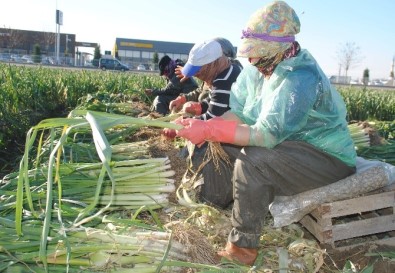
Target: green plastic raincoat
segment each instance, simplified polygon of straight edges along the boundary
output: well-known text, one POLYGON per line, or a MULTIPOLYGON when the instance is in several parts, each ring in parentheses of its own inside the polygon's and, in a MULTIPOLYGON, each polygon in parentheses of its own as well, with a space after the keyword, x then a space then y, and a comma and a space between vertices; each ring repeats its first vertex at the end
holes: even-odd
POLYGON ((307 50, 302 50, 296 57, 284 60, 276 67, 271 77, 267 80, 253 65, 246 65, 233 86, 230 98, 230 111, 236 115, 246 124, 250 126, 250 134, 249 145, 271 148, 286 140, 293 140, 304 141, 338 158, 350 166, 355 166, 356 154, 353 143, 347 127, 345 103, 339 93, 331 84, 315 60, 307 50))

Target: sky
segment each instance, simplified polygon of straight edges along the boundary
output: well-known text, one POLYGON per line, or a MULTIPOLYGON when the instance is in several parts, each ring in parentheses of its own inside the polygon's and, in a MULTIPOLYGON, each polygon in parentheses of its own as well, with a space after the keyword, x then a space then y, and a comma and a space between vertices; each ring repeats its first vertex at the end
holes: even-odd
MULTIPOLYGON (((56 0, 2 0, 0 11, 0 26, 7 28, 40 31, 56 32, 56 9, 63 11, 63 24, 60 28, 60 33, 76 34, 76 41, 100 44, 101 51, 112 50, 116 38, 123 38, 190 43, 197 43, 215 37, 225 37, 237 47, 241 40, 241 32, 245 27, 250 16, 257 10, 272 1, 260 0, 186 0, 182 1, 170 0, 56 0)), ((339 63, 338 52, 348 43, 352 43, 359 48, 359 62, 349 69, 348 75, 355 79, 361 79, 364 69, 369 69, 371 79, 379 78, 384 79, 389 78, 395 54, 395 0, 288 0, 287 3, 296 11, 301 23, 301 31, 296 37, 302 48, 306 49, 313 55, 327 75, 339 75, 339 63)), ((93 49, 81 48, 78 50, 93 53, 93 49)), ((344 70, 340 70, 340 75, 344 75, 344 70)))

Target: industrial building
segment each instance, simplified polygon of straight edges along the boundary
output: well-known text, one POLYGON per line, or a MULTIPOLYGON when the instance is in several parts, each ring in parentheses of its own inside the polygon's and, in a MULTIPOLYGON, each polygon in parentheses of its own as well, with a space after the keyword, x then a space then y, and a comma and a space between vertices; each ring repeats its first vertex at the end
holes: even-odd
POLYGON ((133 68, 140 64, 153 64, 153 57, 156 52, 158 55, 159 59, 165 55, 167 55, 173 59, 180 59, 184 61, 188 60, 188 55, 194 44, 189 43, 169 42, 162 41, 144 40, 134 39, 120 38, 116 38, 114 50, 113 54, 122 62, 128 65, 133 68))
MULTIPOLYGON (((116 58, 133 69, 142 64, 146 65, 147 69, 152 68, 154 53, 158 54, 159 59, 166 54, 175 59, 187 60, 189 52, 194 44, 188 43, 173 42, 146 40, 123 38, 116 38, 112 52, 101 52, 116 58)), ((56 38, 57 34, 53 32, 47 32, 0 28, 0 53, 3 57, 8 55, 11 61, 22 60, 21 56, 32 55, 34 50, 34 45, 39 45, 43 56, 53 59, 56 57, 56 38)), ((76 34, 72 34, 60 33, 59 46, 59 65, 68 65, 83 66, 87 64, 87 61, 93 58, 92 54, 81 52, 80 47, 89 47, 94 48, 98 46, 98 43, 83 42, 77 41, 76 34)))
MULTIPOLYGON (((32 55, 34 52, 34 46, 39 45, 42 56, 49 57, 54 59, 55 55, 56 33, 50 32, 33 31, 16 29, 0 28, 0 51, 3 55, 1 56, 12 56, 10 61, 17 61, 19 57, 32 55)), ((59 44, 61 60, 61 64, 74 65, 74 61, 76 54, 75 48, 80 44, 76 40, 76 34, 71 34, 61 33, 60 36, 59 44)), ((92 46, 98 45, 96 44, 92 46)))

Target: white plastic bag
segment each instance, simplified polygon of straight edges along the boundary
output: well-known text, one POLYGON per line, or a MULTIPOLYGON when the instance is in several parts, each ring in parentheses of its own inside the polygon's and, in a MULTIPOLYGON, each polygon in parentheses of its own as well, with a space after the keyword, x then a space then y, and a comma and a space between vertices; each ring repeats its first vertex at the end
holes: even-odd
POLYGON ((312 211, 321 204, 329 202, 352 198, 383 187, 395 182, 395 166, 379 161, 373 161, 364 159, 359 157, 357 160, 357 172, 353 175, 326 186, 304 192, 291 196, 276 196, 269 209, 274 219, 274 227, 282 227, 301 220, 304 216, 312 211))

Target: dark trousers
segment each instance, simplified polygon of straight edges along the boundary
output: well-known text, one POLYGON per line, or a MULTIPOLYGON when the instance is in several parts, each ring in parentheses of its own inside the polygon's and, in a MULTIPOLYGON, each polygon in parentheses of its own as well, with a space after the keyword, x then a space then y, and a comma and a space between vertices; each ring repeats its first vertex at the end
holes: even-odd
POLYGON ((156 96, 153 102, 151 111, 155 111, 163 115, 167 115, 169 112, 169 108, 170 102, 178 97, 178 95, 160 95, 156 96))
MULTIPOLYGON (((333 183, 355 173, 355 167, 350 167, 332 156, 317 149, 313 146, 304 142, 294 141, 286 141, 271 149, 260 147, 240 147, 226 144, 222 145, 230 160, 230 164, 221 162, 218 170, 211 161, 205 165, 202 171, 204 183, 201 187, 201 200, 224 208, 233 201, 232 220, 233 228, 227 240, 240 247, 255 248, 259 245, 259 239, 270 204, 273 200, 275 195, 292 195, 333 183)), ((195 167, 202 160, 205 148, 201 148, 192 158, 195 167)))

